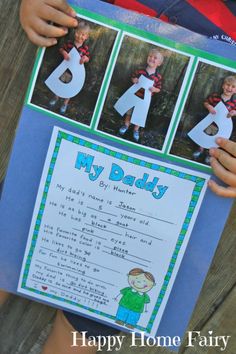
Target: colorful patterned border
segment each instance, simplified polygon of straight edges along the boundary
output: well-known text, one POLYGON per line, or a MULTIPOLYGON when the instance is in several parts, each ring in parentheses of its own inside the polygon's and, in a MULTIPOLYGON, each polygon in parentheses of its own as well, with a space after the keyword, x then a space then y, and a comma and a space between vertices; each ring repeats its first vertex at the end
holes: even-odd
POLYGON ((147 327, 137 326, 137 329, 150 333, 154 322, 164 297, 174 269, 176 261, 186 234, 197 203, 206 180, 202 178, 192 175, 180 172, 176 170, 129 156, 120 152, 117 152, 100 145, 84 140, 86 139, 79 138, 65 132, 59 131, 57 137, 48 172, 40 205, 34 230, 30 249, 28 254, 23 276, 21 287, 35 293, 78 307, 85 309, 92 313, 95 313, 107 318, 115 320, 115 317, 105 313, 60 297, 27 287, 26 283, 32 258, 36 244, 38 235, 50 185, 61 143, 63 139, 72 143, 83 146, 85 147, 113 157, 117 159, 129 162, 138 166, 142 166, 156 171, 160 171, 174 176, 183 179, 192 181, 195 185, 184 222, 175 247, 162 287, 153 311, 150 317, 147 327))

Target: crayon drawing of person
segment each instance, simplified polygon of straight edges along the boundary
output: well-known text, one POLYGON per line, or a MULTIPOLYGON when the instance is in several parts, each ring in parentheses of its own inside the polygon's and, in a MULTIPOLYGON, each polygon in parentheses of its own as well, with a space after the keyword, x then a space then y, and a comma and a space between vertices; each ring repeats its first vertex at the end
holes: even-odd
POLYGON ((139 268, 134 268, 129 272, 128 277, 128 282, 130 286, 120 290, 120 294, 115 297, 116 302, 121 294, 122 296, 119 302, 119 306, 116 315, 116 323, 120 325, 124 325, 128 328, 132 329, 136 327, 142 313, 147 311, 147 304, 151 302, 147 292, 151 290, 155 284, 155 280, 152 274, 143 270, 139 268))

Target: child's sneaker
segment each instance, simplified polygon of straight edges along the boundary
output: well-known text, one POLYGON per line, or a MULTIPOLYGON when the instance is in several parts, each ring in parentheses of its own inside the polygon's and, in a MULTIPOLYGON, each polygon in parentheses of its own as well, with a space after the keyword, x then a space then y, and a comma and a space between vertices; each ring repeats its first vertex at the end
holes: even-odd
POLYGON ((123 126, 119 129, 119 133, 120 135, 124 135, 127 131, 129 127, 125 125, 123 126))
POLYGON ((67 104, 63 104, 60 109, 60 113, 63 114, 65 114, 68 107, 68 105, 67 104))
POLYGON ((140 138, 139 131, 134 131, 133 133, 133 137, 136 142, 138 142, 140 138))
POLYGON ((204 150, 200 149, 199 149, 195 151, 192 156, 193 156, 194 159, 198 159, 202 157, 204 153, 204 150))
POLYGON ((52 107, 54 107, 58 101, 58 98, 54 98, 49 101, 49 105, 52 107))
POLYGON ((208 154, 205 158, 205 163, 208 165, 210 165, 211 158, 208 154))

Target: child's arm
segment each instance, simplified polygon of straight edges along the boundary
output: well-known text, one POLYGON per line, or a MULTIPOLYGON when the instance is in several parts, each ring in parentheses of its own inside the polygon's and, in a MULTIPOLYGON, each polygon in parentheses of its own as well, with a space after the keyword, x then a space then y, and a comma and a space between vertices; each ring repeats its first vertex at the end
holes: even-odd
POLYGON ((136 70, 132 73, 131 77, 131 81, 133 84, 137 84, 139 81, 140 74, 140 70, 136 70))
POLYGON ((76 14, 73 9, 69 6, 65 0, 22 0, 20 10, 20 18, 21 24, 26 33, 31 41, 36 45, 49 47, 57 43, 57 38, 65 35, 68 31, 67 27, 75 27, 78 25, 77 20, 73 18, 76 14), (60 26, 60 27, 50 24, 50 22, 53 22, 60 26))
POLYGON ((90 54, 89 49, 87 45, 83 45, 82 50, 80 62, 80 64, 88 63, 90 59, 90 54))
POLYGON ((60 48, 59 51, 61 55, 62 55, 65 60, 69 60, 70 59, 70 55, 69 54, 64 48, 60 48))
POLYGON ((162 90, 161 89, 153 86, 149 88, 149 91, 152 93, 158 93, 162 90))
POLYGON ((132 77, 131 80, 133 84, 137 84, 139 82, 139 78, 137 77, 132 77))
POLYGON ((162 77, 160 73, 159 73, 155 76, 154 81, 154 83, 152 87, 149 88, 149 91, 152 93, 159 93, 161 91, 162 85, 162 77))
POLYGON ((207 101, 204 102, 204 107, 210 112, 208 113, 215 114, 216 114, 216 111, 212 105, 207 101))
POLYGON ((82 56, 80 60, 80 64, 83 64, 89 62, 89 57, 85 55, 83 56, 82 56))
POLYGON ((225 197, 229 197, 236 198, 236 143, 224 138, 218 138, 216 141, 220 148, 213 148, 209 150, 211 157, 211 166, 215 175, 223 181, 228 186, 221 186, 212 180, 209 181, 209 186, 213 192, 220 196, 225 197))
POLYGON ((231 118, 236 116, 236 110, 232 110, 228 113, 227 117, 231 118))

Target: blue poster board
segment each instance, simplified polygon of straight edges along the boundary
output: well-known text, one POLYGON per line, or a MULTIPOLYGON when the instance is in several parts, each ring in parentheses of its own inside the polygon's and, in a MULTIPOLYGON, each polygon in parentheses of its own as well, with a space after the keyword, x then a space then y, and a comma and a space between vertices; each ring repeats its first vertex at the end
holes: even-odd
MULTIPOLYGON (((186 167, 195 173, 200 172, 211 174, 210 168, 205 165, 172 153, 170 147, 174 140, 177 132, 173 127, 179 124, 188 96, 195 79, 195 73, 201 70, 201 65, 207 65, 214 66, 220 70, 234 73, 236 69, 234 61, 236 49, 225 44, 212 41, 186 30, 170 26, 156 20, 105 4, 99 2, 94 13, 94 0, 79 0, 72 2, 82 19, 88 19, 98 25, 104 24, 113 34, 114 45, 109 58, 98 95, 93 115, 89 122, 79 121, 54 111, 35 100, 34 94, 41 74, 40 69, 43 65, 47 54, 41 51, 38 56, 22 113, 1 197, 0 208, 0 241, 1 245, 0 270, 0 287, 12 293, 16 293, 33 213, 41 177, 54 126, 70 132, 83 138, 96 140, 97 144, 103 144, 128 155, 139 155, 142 160, 155 160, 157 164, 166 163, 171 163, 176 169, 186 167), (114 63, 119 61, 119 52, 122 48, 122 44, 129 36, 138 41, 158 46, 164 51, 170 51, 185 58, 188 66, 187 73, 188 77, 182 84, 180 92, 180 98, 173 114, 167 134, 168 140, 159 148, 124 140, 113 132, 110 133, 99 125, 101 121, 101 115, 106 104, 105 99, 111 87, 115 73, 114 63)), ((157 331, 157 336, 183 336, 211 262, 233 201, 218 197, 207 189, 203 200, 187 246, 157 331)), ((46 297, 40 299, 43 303, 52 304, 46 297)), ((68 308, 62 304, 57 303, 53 305, 60 308, 68 308)), ((90 313, 82 313, 84 317, 94 318, 90 313)), ((28 297, 34 299, 33 294, 24 294, 28 297)), ((109 322, 111 326, 121 328, 115 324, 109 322)), ((70 311, 81 313, 79 309, 70 311)), ((96 317, 96 321, 104 321, 96 317)))

